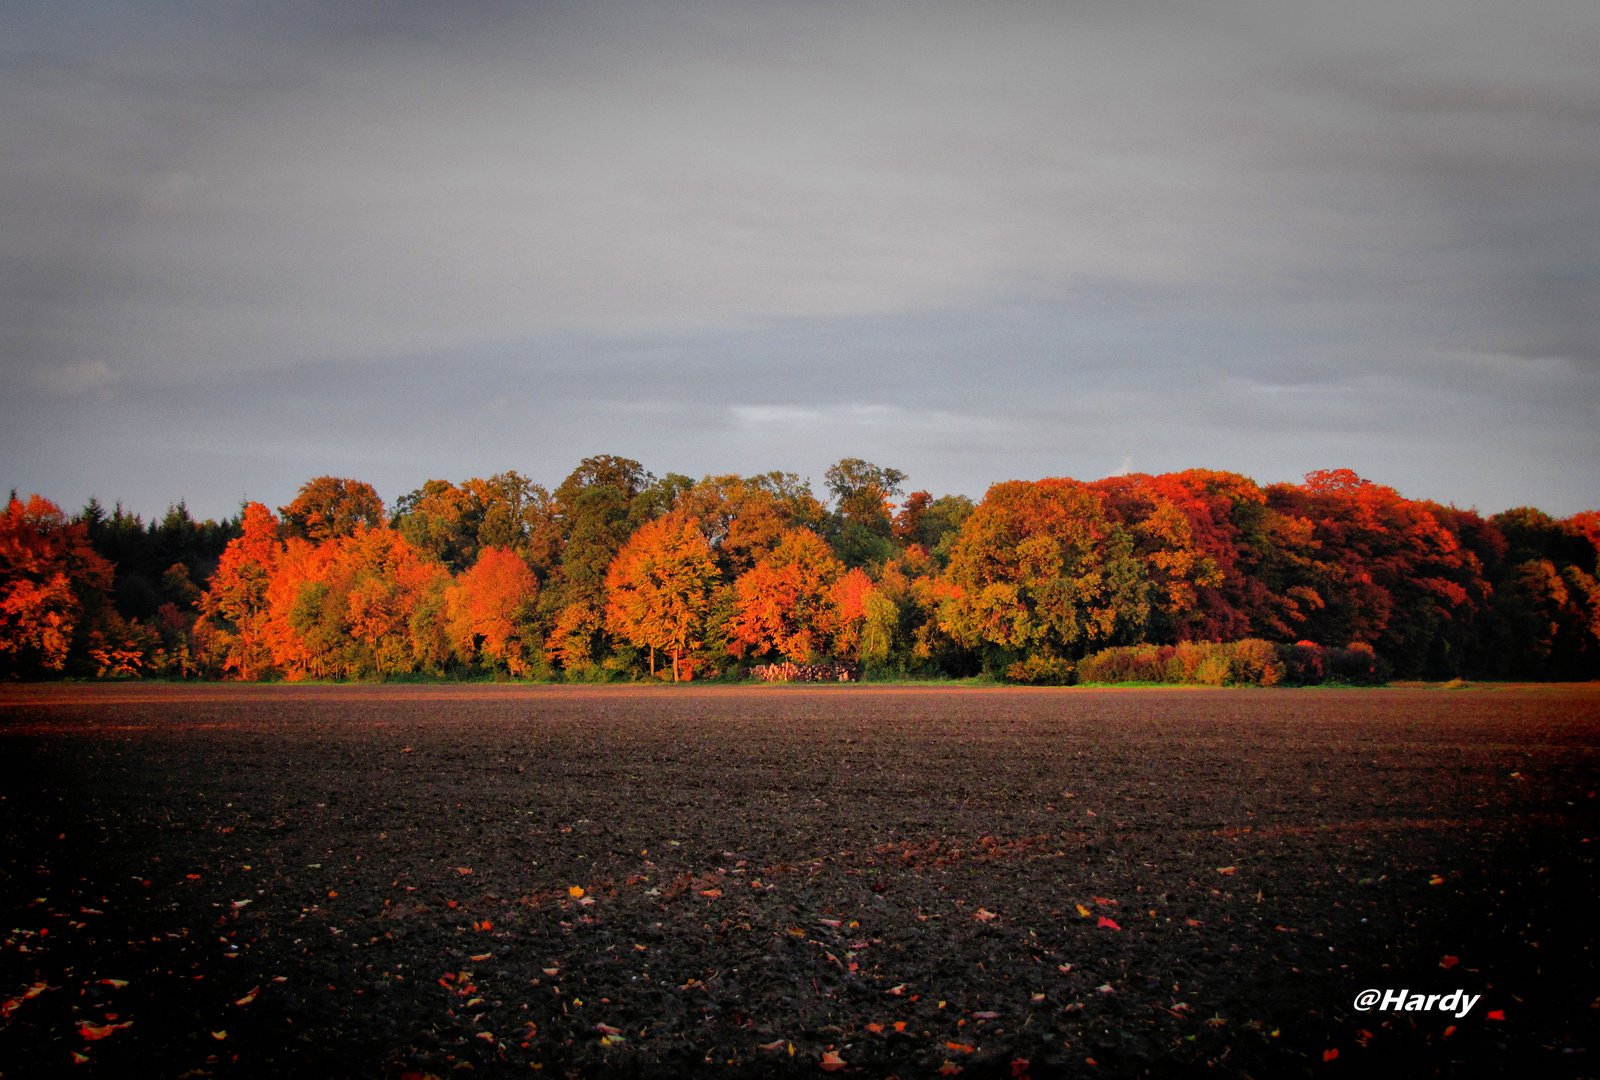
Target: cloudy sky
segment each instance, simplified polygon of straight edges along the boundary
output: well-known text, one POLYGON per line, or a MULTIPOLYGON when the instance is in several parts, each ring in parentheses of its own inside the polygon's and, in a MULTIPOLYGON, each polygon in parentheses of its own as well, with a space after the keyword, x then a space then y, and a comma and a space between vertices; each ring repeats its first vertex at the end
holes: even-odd
POLYGON ((1593 0, 878 2, 205 2, 30 0, 9 6, 0 52, 0 483, 78 506, 91 495, 154 514, 181 496, 200 516, 229 514, 244 496, 278 505, 315 474, 358 476, 390 499, 423 483, 514 469, 553 486, 584 455, 619 452, 660 473, 795 471, 815 478, 844 455, 901 468, 915 487, 980 496, 992 480, 1212 467, 1275 481, 1342 466, 1412 495, 1492 511, 1529 503, 1561 515, 1600 505, 1600 11, 1593 0))

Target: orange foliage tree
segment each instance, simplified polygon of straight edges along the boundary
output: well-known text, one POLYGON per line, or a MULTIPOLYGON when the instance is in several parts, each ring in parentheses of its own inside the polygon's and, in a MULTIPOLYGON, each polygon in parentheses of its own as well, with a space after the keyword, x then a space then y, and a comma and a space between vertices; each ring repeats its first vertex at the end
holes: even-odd
POLYGON ((35 494, 25 504, 13 496, 0 519, 0 669, 18 675, 40 671, 63 671, 86 608, 97 607, 114 580, 112 566, 90 548, 84 523, 69 522, 57 505, 35 494))
POLYGON ((775 651, 798 663, 820 654, 836 628, 837 616, 832 589, 845 570, 822 539, 809 530, 797 529, 785 532, 775 549, 735 582, 735 609, 729 628, 729 652, 738 657, 751 649, 759 656, 775 651))
POLYGON ((505 547, 485 547, 472 567, 462 572, 446 593, 451 632, 459 654, 467 661, 480 656, 505 665, 512 675, 522 677, 533 672, 528 657, 532 634, 530 626, 539 585, 532 571, 521 557, 505 547))
POLYGON ((358 526, 376 527, 384 523, 384 510, 382 500, 371 485, 351 479, 324 476, 312 479, 303 485, 292 502, 278 511, 283 517, 283 531, 286 535, 317 541, 353 535, 358 526))
POLYGON ((289 539, 268 582, 265 634, 275 664, 291 680, 310 678, 354 678, 405 673, 427 666, 426 650, 418 647, 420 635, 413 618, 428 597, 442 592, 451 582, 447 571, 438 563, 423 557, 396 532, 361 526, 350 536, 315 544, 301 539, 289 539))
POLYGON ((612 563, 607 574, 607 624, 614 633, 637 646, 648 646, 652 651, 659 649, 673 657, 673 681, 678 680, 684 654, 700 648, 713 595, 720 577, 714 557, 695 517, 675 511, 648 523, 636 531, 612 563))
POLYGON ((197 641, 216 667, 246 680, 260 679, 272 669, 272 652, 267 640, 267 589, 282 552, 279 521, 265 505, 251 501, 244 510, 241 535, 227 544, 206 593, 198 601, 203 616, 194 629, 197 641))

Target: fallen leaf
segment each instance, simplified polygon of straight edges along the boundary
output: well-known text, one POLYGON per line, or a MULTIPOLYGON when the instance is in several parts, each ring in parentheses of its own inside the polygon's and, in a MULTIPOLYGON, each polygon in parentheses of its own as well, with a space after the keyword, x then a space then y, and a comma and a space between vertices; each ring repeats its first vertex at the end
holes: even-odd
POLYGON ((906 987, 906 984, 902 983, 886 991, 889 994, 897 996, 902 996, 906 987))
POLYGON ((559 969, 555 967, 549 968, 542 968, 543 973, 548 976, 557 976, 559 969))
POLYGON ((896 1021, 893 1025, 895 1032, 904 1032, 906 1028, 906 1021, 896 1021))
POLYGON ((1197 927, 1202 925, 1202 921, 1190 918, 1186 918, 1185 923, 1191 927, 1197 927))
POLYGON ((1073 967, 1073 965, 1069 963, 1058 965, 1058 970, 1063 973, 1067 973, 1071 971, 1073 967))
POLYGON ((870 1022, 865 1025, 866 1030, 873 1033, 881 1033, 885 1030, 882 1024, 874 1022, 870 1022))
POLYGON ((1459 958, 1455 956, 1446 955, 1442 957, 1439 967, 1445 969, 1449 969, 1459 964, 1459 958))
POLYGON ((456 867, 457 871, 461 876, 469 875, 473 872, 471 868, 465 867, 456 867))
POLYGON ((1428 883, 1433 886, 1443 884, 1445 879, 1441 876, 1437 874, 1431 876, 1428 883))
POLYGON ((1043 993, 1034 993, 1032 996, 1032 1000, 1036 1002, 1045 1000, 1046 995, 1043 993))
POLYGON ((996 1012, 990 1011, 979 1011, 972 1014, 973 1018, 986 1020, 993 1019, 997 1019, 1000 1015, 996 1012))
POLYGON ((1441 1037, 1443 1038, 1447 1038, 1458 1029, 1454 1025, 1449 1025, 1444 1030, 1441 1037))
POLYGON ((621 1029, 602 1023, 596 1023, 595 1030, 607 1035, 618 1035, 622 1034, 621 1029))
POLYGON ((760 1044, 759 1048, 770 1051, 774 1051, 782 1049, 785 1040, 779 1039, 771 1043, 767 1044, 760 1044))
POLYGON ((133 1021, 128 1021, 120 1023, 97 1026, 85 1024, 80 1025, 79 1034, 88 1041, 96 1041, 107 1037, 119 1029, 130 1027, 133 1021))
POLYGON ((1095 896, 1090 899, 1095 903, 1104 906, 1120 906, 1118 900, 1095 896))
POLYGON ((585 894, 585 890, 580 886, 574 885, 569 887, 568 892, 570 897, 575 898, 582 898, 585 894))
POLYGON ((1114 988, 1108 982, 1097 987, 1096 988, 1097 991, 1103 994, 1110 994, 1114 992, 1114 988))
POLYGON ((721 889, 708 889, 706 890, 701 890, 700 895, 713 899, 719 898, 723 895, 721 889))
POLYGON ((842 924, 842 920, 830 919, 824 919, 826 918, 817 920, 822 924, 834 928, 839 928, 842 924))
POLYGON ((1339 1055, 1339 1051, 1336 1047, 1323 1051, 1322 1060, 1325 1062, 1331 1061, 1338 1058, 1339 1055))
POLYGON ((835 1052, 831 1051, 827 1051, 822 1054, 820 1066, 824 1071, 836 1071, 845 1067, 847 1063, 835 1052))
POLYGON ((259 993, 260 987, 254 988, 245 995, 233 1003, 237 1006, 246 1006, 252 1003, 256 998, 259 993))
POLYGON ((227 1036, 227 1032, 224 1030, 220 1031, 215 1031, 211 1032, 212 1038, 218 1041, 226 1040, 227 1036))
POLYGON ((1491 1010, 1486 1015, 1486 1020, 1505 1021, 1504 1010, 1491 1010))
POLYGON ((112 986, 114 988, 120 989, 129 985, 128 980, 109 978, 99 980, 100 984, 112 986))
POLYGON ((469 959, 474 962, 483 962, 491 959, 493 954, 480 954, 471 956, 469 959))
POLYGON ((1090 917, 1093 913, 1084 905, 1080 904, 1076 904, 1075 907, 1080 916, 1085 917, 1090 917))
POLYGON ((1120 930, 1120 926, 1113 920, 1105 916, 1101 916, 1098 921, 1098 927, 1120 930))
POLYGON ((1230 866, 1226 867, 1220 867, 1216 869, 1219 874, 1232 875, 1236 873, 1238 868, 1235 866, 1230 866))
POLYGON ((72 1060, 77 1064, 82 1064, 87 1063, 91 1060, 88 1055, 73 1050, 72 1055, 72 1060))
POLYGON ((971 1045, 948 1041, 944 1044, 949 1048, 958 1052, 969 1054, 974 1053, 975 1047, 971 1045))
POLYGON ((974 918, 978 921, 985 922, 990 921, 998 917, 997 913, 990 912, 985 909, 980 907, 974 915, 974 918))
POLYGON ((958 1065, 947 1059, 937 1071, 942 1075, 955 1075, 964 1071, 963 1067, 958 1065))
POLYGON ((492 1032, 485 1031, 483 1032, 476 1033, 476 1037, 483 1040, 491 1042, 495 1041, 496 1037, 492 1032))

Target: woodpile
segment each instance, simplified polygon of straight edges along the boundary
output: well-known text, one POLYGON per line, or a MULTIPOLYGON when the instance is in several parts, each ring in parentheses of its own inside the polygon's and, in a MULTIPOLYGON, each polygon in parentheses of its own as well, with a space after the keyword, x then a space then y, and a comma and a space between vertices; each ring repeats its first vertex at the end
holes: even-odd
POLYGON ((812 664, 799 664, 787 662, 759 665, 749 669, 748 676, 768 682, 857 682, 860 677, 859 665, 843 662, 832 662, 812 664))

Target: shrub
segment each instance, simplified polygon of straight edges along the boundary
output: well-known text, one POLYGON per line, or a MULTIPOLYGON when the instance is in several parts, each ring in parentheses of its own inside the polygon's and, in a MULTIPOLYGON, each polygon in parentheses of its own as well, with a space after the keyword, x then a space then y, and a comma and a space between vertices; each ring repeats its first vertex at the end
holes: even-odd
POLYGON ((1175 681, 1172 675, 1172 660, 1175 649, 1171 646, 1138 645, 1108 648, 1085 658, 1077 666, 1078 681, 1088 683, 1161 682, 1175 681))
POLYGON ((1182 683, 1219 686, 1230 685, 1274 686, 1285 680, 1286 667, 1273 644, 1259 639, 1246 639, 1236 642, 1184 642, 1174 646, 1140 645, 1107 649, 1086 658, 1077 665, 1080 682, 1109 683, 1137 682, 1182 683))
POLYGON ((1033 685, 1068 685, 1071 681, 1075 666, 1071 662, 1051 656, 1035 654, 1027 657, 1022 661, 1011 664, 1006 670, 1006 677, 1008 681, 1033 685))
POLYGON ((1238 685, 1274 686, 1284 680, 1285 666, 1277 656, 1277 651, 1272 643, 1259 639, 1243 639, 1224 646, 1229 660, 1228 682, 1238 685))

